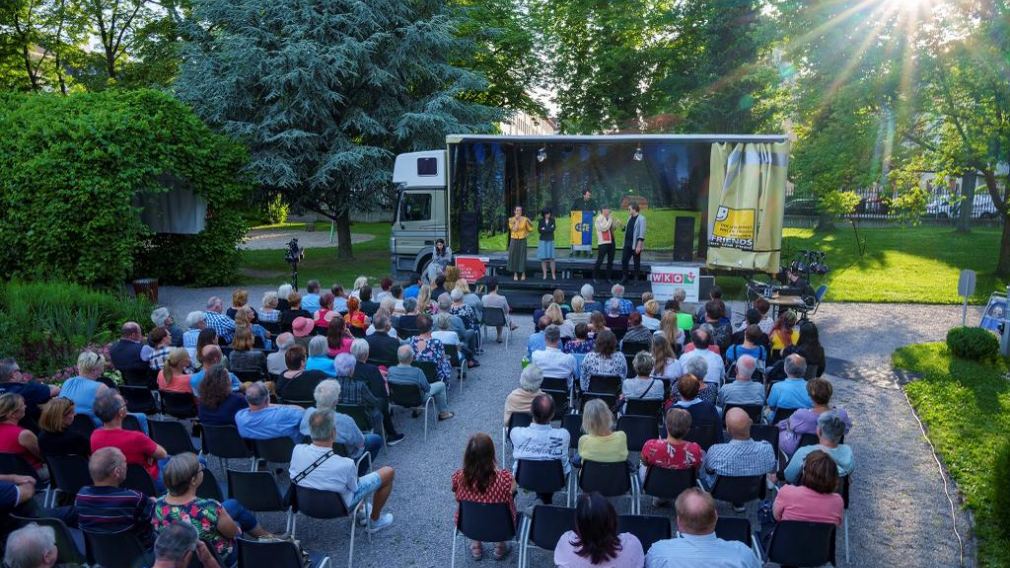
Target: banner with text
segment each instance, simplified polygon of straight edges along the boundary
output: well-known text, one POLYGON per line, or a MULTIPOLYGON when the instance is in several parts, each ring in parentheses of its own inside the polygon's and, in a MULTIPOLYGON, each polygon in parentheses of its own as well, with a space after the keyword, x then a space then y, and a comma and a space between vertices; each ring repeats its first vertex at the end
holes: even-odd
POLYGON ((582 211, 571 211, 570 216, 571 221, 570 226, 570 240, 572 250, 590 251, 592 249, 593 231, 593 211, 584 210, 582 211))
POLYGON ((662 304, 673 297, 676 289, 681 288, 685 290, 687 302, 695 303, 699 302, 700 270, 695 267, 671 266, 652 266, 650 277, 654 298, 662 304))
POLYGON ((473 283, 481 279, 486 275, 489 258, 484 257, 456 255, 455 260, 455 266, 459 269, 461 277, 466 279, 468 283, 473 283))

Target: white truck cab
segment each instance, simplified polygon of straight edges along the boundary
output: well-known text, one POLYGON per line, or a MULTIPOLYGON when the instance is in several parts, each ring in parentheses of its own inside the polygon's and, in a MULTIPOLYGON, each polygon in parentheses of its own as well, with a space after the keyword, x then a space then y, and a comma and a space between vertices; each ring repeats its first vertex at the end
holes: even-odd
POLYGON ((401 154, 396 157, 392 179, 398 191, 398 202, 390 239, 391 260, 394 277, 404 277, 414 272, 422 274, 431 257, 435 240, 441 238, 449 242, 448 228, 446 156, 446 150, 435 150, 401 154))

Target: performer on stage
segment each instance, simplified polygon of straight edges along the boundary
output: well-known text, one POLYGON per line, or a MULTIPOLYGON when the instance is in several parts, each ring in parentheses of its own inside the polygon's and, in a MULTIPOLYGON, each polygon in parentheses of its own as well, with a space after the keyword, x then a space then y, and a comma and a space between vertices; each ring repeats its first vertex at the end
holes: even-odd
MULTIPOLYGON (((577 214, 588 211, 590 219, 594 218, 598 209, 597 203, 592 197, 591 189, 584 190, 581 198, 575 200, 571 209, 571 223, 581 222, 581 218, 577 218, 577 214)), ((570 257, 575 257, 580 256, 591 257, 592 253, 591 235, 588 250, 576 248, 584 243, 574 241, 570 243, 572 248, 570 257)))
POLYGON ((554 235, 556 226, 556 222, 549 207, 544 207, 541 213, 541 217, 538 223, 539 242, 538 247, 538 257, 540 261, 544 280, 547 280, 547 265, 550 264, 552 280, 557 280, 556 275, 556 267, 554 241, 554 235))
POLYGON ((526 279, 525 273, 527 257, 527 238, 534 228, 529 218, 523 215, 523 206, 516 206, 514 210, 514 216, 509 218, 510 240, 506 270, 513 272, 514 280, 526 279))
POLYGON ((622 283, 627 282, 629 275, 629 260, 634 259, 634 280, 640 279, 641 254, 643 249, 646 231, 646 221, 644 215, 640 215, 640 205, 636 202, 632 201, 629 206, 629 218, 627 224, 624 228, 625 236, 622 257, 622 283))
POLYGON ((613 264, 615 252, 613 238, 613 233, 615 226, 619 221, 612 217, 609 206, 604 205, 600 214, 596 219, 594 223, 596 229, 598 240, 598 253, 593 276, 595 280, 599 280, 599 273, 604 257, 607 256, 607 280, 613 280, 613 264))
POLYGON ((805 299, 816 297, 816 292, 807 280, 803 278, 800 272, 789 269, 786 273, 788 283, 785 287, 777 289, 778 295, 793 296, 799 296, 805 299))
POLYGON ((438 275, 444 274, 446 267, 452 262, 453 256, 451 249, 446 244, 444 239, 439 238, 435 242, 432 258, 426 271, 427 281, 433 284, 438 275))

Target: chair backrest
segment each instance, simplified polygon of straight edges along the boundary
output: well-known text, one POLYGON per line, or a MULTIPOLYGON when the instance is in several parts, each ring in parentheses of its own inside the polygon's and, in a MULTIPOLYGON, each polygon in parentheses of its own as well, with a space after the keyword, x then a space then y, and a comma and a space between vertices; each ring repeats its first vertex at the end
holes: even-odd
POLYGON ((779 432, 778 427, 773 425, 759 424, 756 423, 751 426, 750 432, 751 438, 757 441, 765 441, 772 445, 774 455, 778 456, 778 448, 779 432))
POLYGON ((626 355, 635 356, 638 352, 643 351, 649 352, 651 349, 651 344, 646 342, 622 342, 621 347, 621 352, 626 355))
POLYGON ((644 444, 649 440, 657 438, 659 434, 659 424, 656 415, 648 416, 624 415, 618 419, 617 429, 625 432, 627 440, 627 446, 629 451, 640 452, 644 444))
POLYGON ((76 414, 72 423, 69 428, 69 430, 79 433, 87 439, 90 439, 91 434, 96 428, 93 420, 90 416, 83 414, 76 414))
POLYGON ((125 369, 121 371, 124 383, 131 386, 141 386, 147 388, 156 387, 154 383, 154 373, 147 369, 125 369))
POLYGON ((175 455, 188 452, 197 453, 189 433, 186 428, 182 423, 174 421, 149 420, 148 425, 151 436, 154 441, 166 449, 169 455, 175 455))
POLYGON ((629 398, 625 400, 624 411, 625 415, 646 416, 657 418, 662 414, 663 399, 643 399, 629 398))
POLYGON ((781 421, 789 418, 797 409, 792 409, 778 408, 775 412, 772 419, 771 424, 777 424, 781 421))
POLYGON ((276 540, 272 541, 260 540, 250 540, 241 536, 237 539, 238 549, 238 566, 242 568, 303 568, 305 561, 294 543, 286 540, 276 540))
POLYGON ((590 378, 588 391, 595 393, 617 394, 620 393, 623 380, 623 377, 608 375, 592 375, 590 378))
POLYGON ((829 563, 835 565, 835 536, 836 528, 834 524, 799 521, 781 521, 776 525, 767 550, 769 561, 784 565, 802 567, 822 566, 829 563))
POLYGON ((289 463, 294 449, 294 442, 289 436, 275 438, 254 440, 255 451, 258 458, 271 463, 289 463))
POLYGON ((580 406, 580 411, 584 409, 586 403, 594 399, 600 399, 606 404, 609 409, 613 410, 617 403, 617 393, 603 393, 592 391, 587 391, 582 393, 580 400, 581 408, 580 406))
POLYGON ((430 384, 438 381, 437 372, 437 366, 435 362, 431 361, 414 361, 411 365, 422 370, 430 384))
POLYGON ((201 483, 197 489, 197 497, 208 499, 212 499, 219 502, 223 502, 225 498, 217 479, 213 472, 210 468, 203 468, 203 478, 201 483))
POLYGON ((197 410, 195 398, 191 393, 180 392, 160 391, 163 409, 166 414, 180 419, 191 418, 197 416, 197 410))
POLYGON ((459 358, 459 353, 458 346, 450 344, 443 343, 443 349, 444 349, 446 358, 449 360, 452 366, 457 367, 461 365, 461 362, 459 358))
POLYGON ((819 439, 817 435, 812 433, 806 433, 801 435, 798 444, 797 448, 798 448, 810 445, 816 445, 819 443, 819 439))
POLYGON ((843 498, 844 508, 847 509, 849 508, 850 493, 851 474, 846 476, 841 477, 839 481, 839 492, 843 498))
POLYGON ((631 491, 631 482, 629 476, 627 463, 623 461, 611 463, 595 462, 584 459, 579 478, 579 487, 585 492, 597 491, 606 497, 614 497, 623 495, 631 491))
POLYGON ((236 370, 232 371, 241 382, 255 382, 263 380, 264 376, 261 370, 255 369, 246 369, 244 370, 236 370))
POLYGON ((369 413, 366 407, 362 405, 338 404, 336 407, 336 412, 350 416, 354 421, 358 428, 364 432, 368 432, 374 429, 369 413))
POLYGON ((257 512, 269 512, 286 511, 288 507, 283 498, 277 485, 276 481, 271 473, 258 471, 250 472, 227 469, 229 497, 236 499, 247 509, 257 512))
POLYGON ((296 511, 316 519, 331 519, 349 516, 349 512, 341 495, 337 492, 318 490, 297 485, 294 487, 295 493, 295 499, 292 505, 296 511))
POLYGON ((569 388, 568 385, 568 379, 564 377, 544 377, 541 385, 541 389, 547 391, 563 391, 567 392, 569 388))
POLYGON ((723 425, 725 425, 725 418, 730 409, 735 408, 739 408, 745 411, 751 419, 754 424, 760 424, 761 420, 761 414, 763 409, 763 405, 748 405, 726 404, 723 413, 723 425))
POLYGON ((521 459, 517 460, 516 479, 517 485, 522 488, 537 493, 551 493, 562 491, 566 485, 566 480, 561 460, 529 460, 521 459))
POLYGON ((504 503, 496 503, 488 504, 469 501, 460 501, 457 522, 457 529, 468 538, 484 542, 506 542, 512 540, 515 536, 515 526, 509 506, 504 503))
POLYGON ((389 392, 389 400, 393 403, 407 408, 424 406, 425 402, 425 396, 419 385, 413 384, 404 384, 388 382, 389 392))
POLYGON ((239 434, 236 426, 224 426, 202 425, 202 447, 204 452, 225 459, 235 459, 250 458, 254 455, 239 434))
POLYGON ((738 541, 750 547, 752 546, 752 534, 750 521, 746 518, 728 517, 719 517, 716 524, 715 533, 718 538, 729 541, 738 541))
POLYGON ((104 534, 100 533, 84 532, 87 552, 87 556, 90 562, 103 566, 129 568, 138 565, 138 561, 142 559, 145 553, 144 548, 135 534, 131 531, 120 531, 122 532, 104 534))
POLYGON ((484 307, 483 312, 483 324, 487 326, 492 326, 494 327, 507 325, 507 320, 503 308, 495 307, 484 307))
POLYGON ((697 471, 693 468, 678 470, 669 469, 652 466, 647 469, 645 481, 642 488, 645 494, 667 500, 675 500, 684 490, 697 486, 697 471))
POLYGON ((512 429, 519 427, 529 427, 532 423, 532 415, 529 413, 525 413, 513 412, 510 416, 506 427, 508 436, 510 436, 512 429))
POLYGON ((13 474, 27 476, 35 478, 37 482, 36 488, 40 490, 42 486, 35 468, 26 461, 20 454, 0 453, 0 472, 7 474, 13 474))
POLYGON ((139 421, 137 417, 131 414, 127 414, 124 418, 122 423, 122 427, 124 430, 137 431, 141 432, 143 431, 140 425, 139 421))
POLYGON ((57 564, 75 564, 82 565, 87 563, 85 556, 78 547, 70 531, 63 521, 57 518, 44 517, 32 518, 11 514, 10 516, 20 527, 33 523, 43 526, 48 526, 53 529, 58 553, 57 564))
POLYGON ((756 476, 717 476, 711 492, 713 498, 719 500, 737 504, 743 504, 753 500, 764 499, 766 492, 765 475, 756 476))
POLYGON ((69 456, 45 456, 51 476, 51 480, 60 491, 69 495, 75 495, 81 488, 92 484, 88 466, 88 458, 81 456, 73 455, 69 456))
POLYGON ((575 509, 571 508, 543 505, 536 505, 531 516, 529 531, 529 540, 541 549, 554 550, 563 534, 568 531, 575 529, 575 509))
POLYGON ((158 495, 153 481, 150 475, 144 468, 137 464, 128 464, 127 469, 126 478, 120 486, 124 488, 131 489, 142 493, 150 497, 156 498, 158 495))
POLYGON ((570 449, 574 449, 578 447, 578 441, 582 434, 582 417, 578 414, 568 414, 562 417, 562 427, 568 431, 570 435, 570 449))
POLYGON ((718 442, 719 436, 720 425, 716 423, 712 424, 701 424, 693 425, 683 439, 699 444, 703 450, 708 451, 711 446, 718 442))
POLYGON ((146 385, 142 386, 137 386, 125 384, 119 386, 118 389, 126 402, 128 410, 135 413, 150 414, 156 414, 158 411, 158 406, 151 390, 146 385))
POLYGON ((619 515, 618 520, 618 532, 629 532, 637 537, 641 544, 644 552, 647 553, 653 544, 661 540, 666 540, 672 538, 672 529, 669 517, 637 515, 619 515))

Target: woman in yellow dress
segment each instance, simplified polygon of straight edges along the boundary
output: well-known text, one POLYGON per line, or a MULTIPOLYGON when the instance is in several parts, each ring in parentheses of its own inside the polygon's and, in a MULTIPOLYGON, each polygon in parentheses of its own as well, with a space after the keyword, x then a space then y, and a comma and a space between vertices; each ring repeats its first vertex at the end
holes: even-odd
POLYGON ((524 216, 522 206, 516 206, 514 210, 514 216, 509 218, 510 238, 506 270, 512 272, 514 280, 526 280, 527 238, 534 228, 529 217, 524 216))

